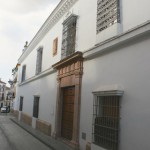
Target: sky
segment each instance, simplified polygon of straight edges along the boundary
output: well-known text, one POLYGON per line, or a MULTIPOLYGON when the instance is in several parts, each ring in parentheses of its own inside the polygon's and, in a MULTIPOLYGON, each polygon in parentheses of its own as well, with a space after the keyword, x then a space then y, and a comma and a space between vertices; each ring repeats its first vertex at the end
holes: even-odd
POLYGON ((30 42, 53 10, 59 2, 61 0, 0 0, 0 76, 1 80, 7 83, 8 83, 8 80, 12 78, 12 69, 16 66, 18 59, 22 53, 22 51, 24 47, 26 41, 30 42))

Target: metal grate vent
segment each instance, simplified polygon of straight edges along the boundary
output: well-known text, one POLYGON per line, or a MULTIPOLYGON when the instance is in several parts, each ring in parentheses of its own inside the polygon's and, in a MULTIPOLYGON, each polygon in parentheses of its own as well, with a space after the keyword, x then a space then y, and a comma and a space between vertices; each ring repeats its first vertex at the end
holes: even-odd
POLYGON ((119 0, 98 0, 97 5, 97 33, 98 33, 107 28, 115 23, 120 22, 120 15, 119 4, 119 0))
POLYGON ((107 149, 112 150, 118 150, 119 129, 119 123, 120 117, 119 113, 120 103, 120 96, 99 96, 95 95, 94 103, 93 108, 93 141, 95 144, 107 149))

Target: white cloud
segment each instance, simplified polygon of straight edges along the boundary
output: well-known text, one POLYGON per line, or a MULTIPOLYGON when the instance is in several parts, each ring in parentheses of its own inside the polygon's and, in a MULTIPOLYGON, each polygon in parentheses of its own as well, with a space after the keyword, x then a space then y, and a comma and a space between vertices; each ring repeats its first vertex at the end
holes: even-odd
POLYGON ((8 0, 0 0, 0 41, 1 45, 0 52, 0 78, 6 82, 11 76, 11 72, 12 68, 16 65, 18 59, 21 54, 25 41, 29 41, 29 43, 44 22, 56 5, 60 0, 8 0))

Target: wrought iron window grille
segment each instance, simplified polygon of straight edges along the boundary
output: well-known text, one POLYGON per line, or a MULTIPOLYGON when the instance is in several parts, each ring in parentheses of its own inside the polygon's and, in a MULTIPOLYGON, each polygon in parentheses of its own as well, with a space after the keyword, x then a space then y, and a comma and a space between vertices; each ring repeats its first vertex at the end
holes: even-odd
POLYGON ((37 50, 37 54, 36 65, 36 75, 38 75, 42 70, 42 59, 43 51, 43 47, 41 47, 37 50))
POLYGON ((63 23, 63 30, 62 41, 61 56, 62 59, 68 56, 69 56, 75 52, 76 36, 76 26, 77 16, 73 14, 69 16, 63 23))
POLYGON ((21 82, 25 81, 26 77, 26 66, 25 64, 22 68, 22 75, 21 82))
POLYGON ((98 0, 97 5, 97 34, 107 28, 111 26, 116 23, 120 23, 120 5, 119 0, 98 0))
POLYGON ((119 131, 120 113, 120 100, 123 93, 122 91, 108 91, 103 92, 93 92, 94 96, 93 109, 93 137, 93 143, 101 147, 105 148, 109 150, 118 150, 119 140, 119 131))

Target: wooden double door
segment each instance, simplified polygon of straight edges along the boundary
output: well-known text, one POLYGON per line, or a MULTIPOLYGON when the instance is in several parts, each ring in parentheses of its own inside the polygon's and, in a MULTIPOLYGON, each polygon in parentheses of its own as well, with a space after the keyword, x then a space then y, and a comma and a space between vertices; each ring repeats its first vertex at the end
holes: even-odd
POLYGON ((64 88, 63 91, 63 96, 62 111, 62 115, 61 130, 61 136, 66 139, 68 140, 72 140, 73 132, 73 125, 74 111, 74 107, 75 91, 75 87, 67 87, 69 88, 64 88))

